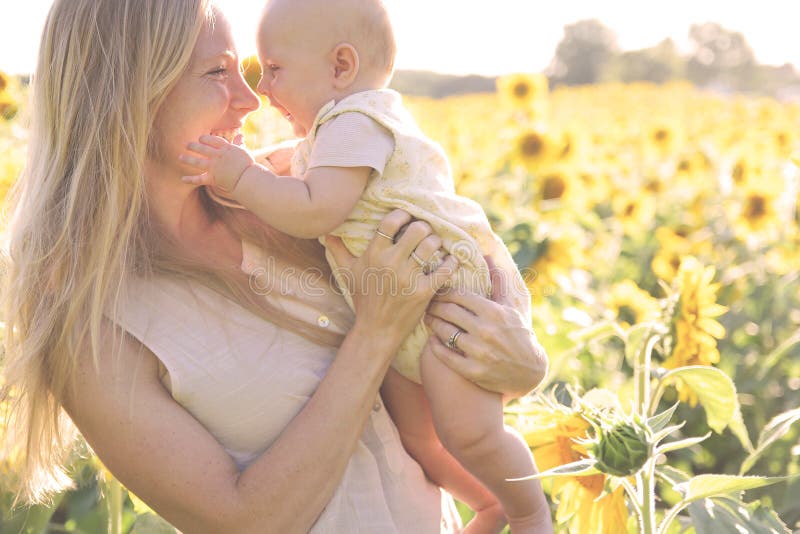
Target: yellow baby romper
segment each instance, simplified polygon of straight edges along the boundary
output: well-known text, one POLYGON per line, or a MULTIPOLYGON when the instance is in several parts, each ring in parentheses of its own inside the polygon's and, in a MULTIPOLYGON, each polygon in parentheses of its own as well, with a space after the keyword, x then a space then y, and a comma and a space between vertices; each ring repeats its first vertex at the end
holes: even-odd
MULTIPOLYGON (((374 169, 363 195, 345 221, 330 234, 340 237, 350 252, 356 256, 362 255, 384 216, 397 207, 428 223, 443 242, 443 248, 460 262, 455 285, 489 296, 491 292, 489 271, 484 256, 490 256, 505 275, 502 291, 511 297, 514 305, 530 323, 530 297, 510 254, 500 238, 494 234, 480 204, 456 194, 448 161, 441 147, 424 135, 403 105, 401 96, 393 90, 381 89, 352 94, 336 103, 332 100, 320 110, 305 140, 298 145, 292 164, 292 175, 301 177, 309 168, 325 166, 342 167, 368 166, 374 169)), ((415 382, 420 383, 420 355, 428 337, 426 326, 421 322, 401 347, 392 365, 399 372, 415 382)), ((325 253, 340 287, 347 287, 337 272, 337 266, 331 254, 325 253)), ((352 298, 344 292, 349 306, 353 307, 352 298)), ((324 246, 324 236, 319 240, 324 246)))

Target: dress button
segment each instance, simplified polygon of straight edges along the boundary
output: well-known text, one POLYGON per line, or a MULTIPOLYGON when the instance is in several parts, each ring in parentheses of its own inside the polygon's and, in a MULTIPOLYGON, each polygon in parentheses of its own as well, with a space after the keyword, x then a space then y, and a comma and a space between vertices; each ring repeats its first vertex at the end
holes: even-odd
POLYGON ((325 315, 320 315, 317 320, 319 326, 324 328, 328 327, 330 323, 330 319, 325 315))
POLYGON ((373 411, 377 412, 380 411, 381 407, 381 406, 380 402, 377 402, 377 400, 373 406, 373 411))

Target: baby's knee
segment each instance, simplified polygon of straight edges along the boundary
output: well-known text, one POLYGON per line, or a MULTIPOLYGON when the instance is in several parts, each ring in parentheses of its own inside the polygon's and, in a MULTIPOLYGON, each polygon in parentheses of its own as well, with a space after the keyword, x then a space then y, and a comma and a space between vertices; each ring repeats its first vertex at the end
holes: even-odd
POLYGON ((435 425, 440 439, 445 448, 458 458, 467 457, 480 457, 494 453, 500 445, 503 431, 502 425, 490 424, 481 424, 475 421, 459 421, 455 418, 447 418, 447 420, 435 425))

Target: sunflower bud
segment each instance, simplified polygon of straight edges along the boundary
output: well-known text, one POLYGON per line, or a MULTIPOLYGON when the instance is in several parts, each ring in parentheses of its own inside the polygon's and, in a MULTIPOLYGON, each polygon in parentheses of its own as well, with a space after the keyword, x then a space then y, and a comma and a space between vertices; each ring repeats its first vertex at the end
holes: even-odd
POLYGON ((616 476, 631 476, 641 469, 648 459, 650 448, 645 430, 634 422, 626 421, 615 425, 609 429, 604 429, 599 432, 592 452, 597 461, 596 468, 602 472, 616 476))

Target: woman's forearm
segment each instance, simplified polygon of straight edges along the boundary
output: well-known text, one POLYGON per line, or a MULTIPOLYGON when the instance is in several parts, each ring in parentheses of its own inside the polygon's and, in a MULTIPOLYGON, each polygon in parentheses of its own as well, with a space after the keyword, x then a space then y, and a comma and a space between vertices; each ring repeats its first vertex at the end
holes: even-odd
POLYGON ((392 355, 396 352, 400 342, 365 330, 357 322, 341 346, 335 359, 317 390, 303 409, 284 430, 280 436, 262 456, 242 473, 237 482, 238 501, 241 507, 236 516, 244 519, 243 523, 236 526, 244 531, 307 532, 332 496, 355 449, 365 423, 371 411, 392 355))

